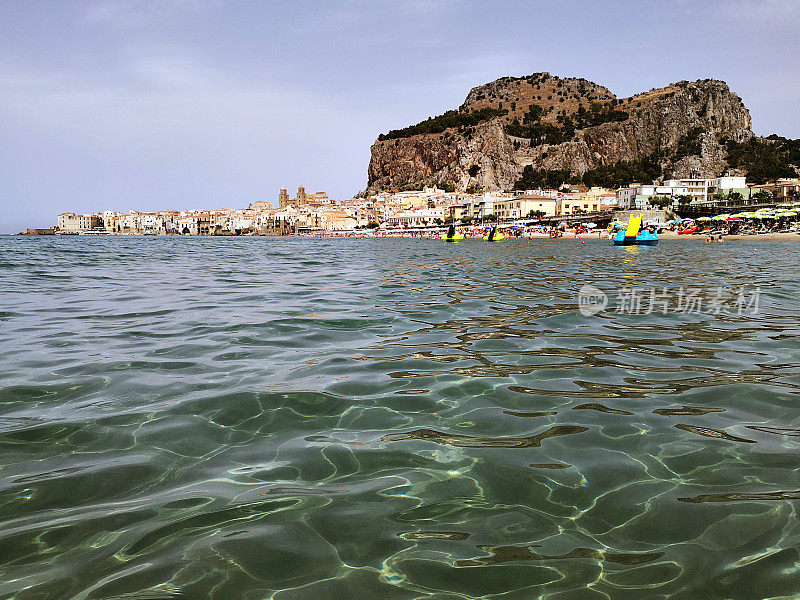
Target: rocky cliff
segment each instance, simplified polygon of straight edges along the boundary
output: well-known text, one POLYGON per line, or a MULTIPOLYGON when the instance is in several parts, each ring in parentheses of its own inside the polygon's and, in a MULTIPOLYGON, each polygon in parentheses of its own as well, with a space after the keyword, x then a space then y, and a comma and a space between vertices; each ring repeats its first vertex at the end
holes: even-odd
POLYGON ((722 80, 683 81, 620 100, 606 88, 583 79, 562 78, 540 73, 521 78, 505 77, 471 90, 460 108, 416 125, 384 134, 373 144, 368 172, 368 193, 436 184, 461 190, 471 188, 512 189, 528 164, 536 172, 558 172, 573 180, 596 170, 639 161, 656 166, 656 177, 719 176, 729 169, 725 144, 747 142, 753 137, 750 114, 740 98, 722 80))

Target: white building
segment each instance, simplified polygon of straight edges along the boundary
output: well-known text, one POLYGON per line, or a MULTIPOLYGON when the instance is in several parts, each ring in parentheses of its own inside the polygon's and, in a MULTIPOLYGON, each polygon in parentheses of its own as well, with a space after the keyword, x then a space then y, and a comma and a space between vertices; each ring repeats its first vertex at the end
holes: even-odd
POLYGON ((470 217, 476 220, 483 220, 494 216, 494 207, 496 202, 506 201, 515 198, 510 194, 502 194, 486 192, 482 196, 478 196, 467 198, 465 202, 455 212, 465 217, 470 217))
POLYGON ((390 215, 386 221, 391 225, 406 226, 413 227, 431 225, 444 222, 446 217, 444 208, 429 208, 427 209, 405 211, 390 215))
POLYGON ((357 221, 345 212, 340 210, 327 210, 318 213, 322 228, 329 231, 344 231, 353 230, 357 225, 357 221))
POLYGON ((559 197, 559 191, 554 189, 537 189, 535 190, 519 190, 512 192, 516 196, 544 196, 555 199, 559 197))
POLYGON ((103 223, 102 219, 96 214, 80 215, 70 212, 66 212, 58 215, 58 229, 63 232, 74 233, 81 231, 86 231, 102 227, 103 223))
POLYGON ((561 199, 540 195, 525 195, 509 199, 499 200, 495 202, 493 207, 494 213, 498 220, 514 220, 527 217, 532 213, 541 216, 554 216, 560 214, 561 199))
POLYGON ((638 208, 645 208, 652 197, 659 196, 669 196, 674 200, 682 196, 689 196, 691 203, 713 202, 717 194, 727 195, 733 192, 737 192, 747 195, 746 177, 738 177, 726 176, 717 178, 698 178, 674 179, 665 181, 663 185, 633 183, 626 187, 619 188, 616 193, 618 206, 623 209, 638 208))

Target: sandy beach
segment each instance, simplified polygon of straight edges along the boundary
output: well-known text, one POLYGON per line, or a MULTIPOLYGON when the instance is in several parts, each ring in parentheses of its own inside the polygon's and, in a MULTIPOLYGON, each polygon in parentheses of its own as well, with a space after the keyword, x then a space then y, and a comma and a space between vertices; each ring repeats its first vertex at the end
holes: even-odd
MULTIPOLYGON (((739 234, 723 235, 725 242, 740 241, 754 242, 771 241, 777 241, 800 242, 800 235, 796 232, 791 233, 770 233, 754 235, 750 234, 743 235, 739 234)), ((603 229, 603 234, 598 238, 598 234, 580 234, 577 238, 573 233, 567 232, 562 237, 556 238, 551 238, 548 234, 534 233, 526 234, 523 239, 529 239, 579 240, 598 239, 608 240, 607 233, 603 229)), ((676 232, 669 231, 659 232, 659 239, 663 241, 672 240, 705 242, 707 235, 680 235, 676 232)), ((505 239, 511 240, 516 239, 510 236, 505 239)))
MULTIPOLYGON (((756 234, 737 234, 723 235, 724 242, 733 241, 792 241, 796 242, 800 241, 800 235, 796 232, 790 233, 774 233, 756 234)), ((705 241, 707 235, 680 235, 676 232, 667 231, 659 233, 659 238, 665 240, 694 240, 705 241)))

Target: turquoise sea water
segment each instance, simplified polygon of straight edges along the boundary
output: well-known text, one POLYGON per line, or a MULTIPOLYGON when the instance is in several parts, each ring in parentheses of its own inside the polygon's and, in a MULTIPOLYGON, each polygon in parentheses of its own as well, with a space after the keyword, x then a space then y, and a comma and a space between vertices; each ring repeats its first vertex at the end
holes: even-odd
POLYGON ((0 598, 21 599, 404 599, 743 598, 796 597, 800 584, 800 243, 662 243, 656 247, 614 247, 605 239, 446 244, 430 240, 130 238, 0 238, 0 598), (758 310, 614 312, 615 293, 633 285, 677 298, 678 288, 700 287, 710 307, 716 289, 760 288, 758 310), (578 312, 577 291, 587 283, 611 294, 608 309, 592 317, 578 312))

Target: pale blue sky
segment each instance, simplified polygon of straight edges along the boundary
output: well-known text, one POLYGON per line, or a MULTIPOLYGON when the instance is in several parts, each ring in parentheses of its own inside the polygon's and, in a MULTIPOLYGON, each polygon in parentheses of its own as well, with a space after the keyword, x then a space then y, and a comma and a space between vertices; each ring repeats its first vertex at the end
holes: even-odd
POLYGON ((314 1, 155 0, 3 1, 0 10, 0 233, 55 224, 58 212, 205 207, 241 207, 259 199, 275 200, 281 184, 293 192, 301 183, 310 191, 324 190, 337 199, 348 198, 365 187, 369 147, 378 134, 460 105, 471 87, 505 75, 523 75, 539 71, 594 80, 623 96, 680 80, 712 77, 726 80, 750 108, 756 133, 800 137, 800 0, 659 1, 413 0, 372 0, 314 1))

